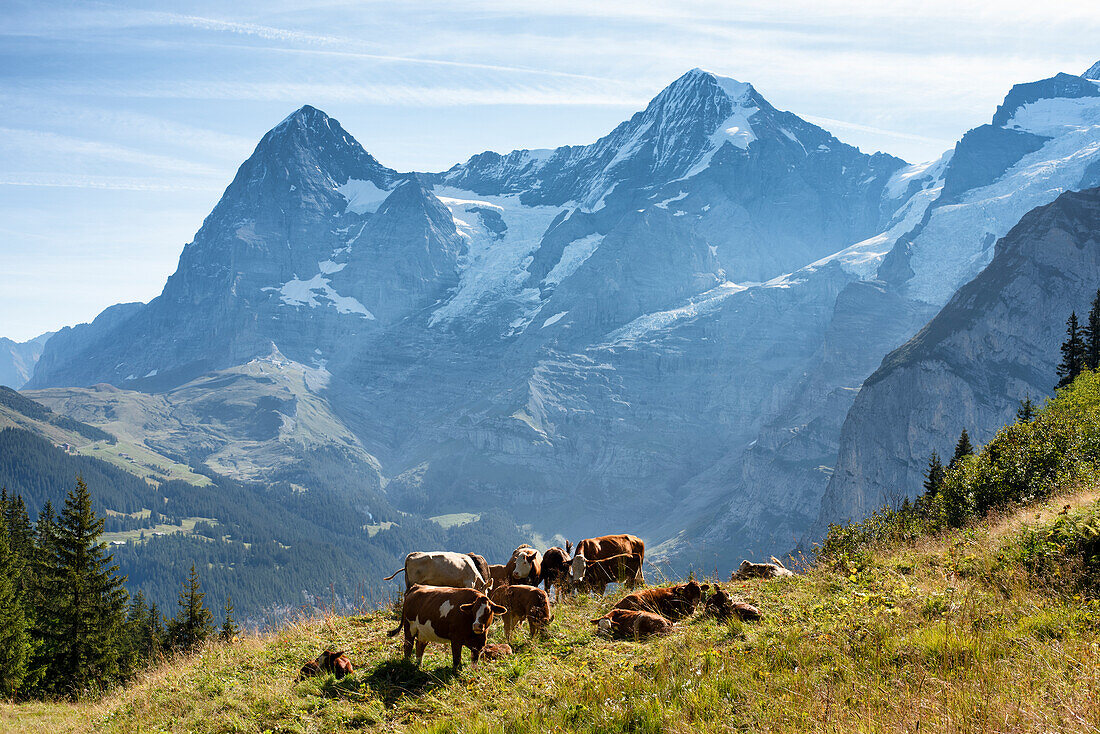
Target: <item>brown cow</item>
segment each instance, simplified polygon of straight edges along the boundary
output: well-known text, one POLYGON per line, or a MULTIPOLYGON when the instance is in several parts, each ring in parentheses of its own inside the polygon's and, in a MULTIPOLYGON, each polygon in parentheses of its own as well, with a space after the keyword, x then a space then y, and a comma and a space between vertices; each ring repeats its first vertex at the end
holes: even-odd
MULTIPOLYGON (((638 555, 644 562, 645 548, 644 542, 636 536, 628 534, 618 534, 586 539, 578 542, 575 555, 583 555, 588 562, 604 559, 623 554, 631 554, 638 555)), ((640 571, 636 583, 644 584, 645 580, 640 571)))
POLYGON ((761 578, 770 579, 793 576, 792 572, 784 567, 778 559, 772 557, 772 563, 754 563, 747 560, 742 561, 737 571, 731 574, 731 581, 753 578, 761 578))
POLYGON ((529 545, 523 544, 514 551, 506 566, 508 583, 513 584, 517 583, 527 585, 537 586, 541 580, 541 572, 542 554, 529 545))
POLYGON ((597 631, 602 634, 608 634, 616 637, 632 639, 641 639, 654 635, 661 635, 670 633, 675 626, 662 616, 648 612, 622 609, 611 609, 604 617, 590 620, 597 625, 597 631))
POLYGON ((509 584, 508 572, 505 565, 501 564, 489 564, 489 576, 491 584, 494 588, 507 585, 509 584))
POLYGON ((488 630, 495 614, 503 614, 508 610, 492 602, 484 593, 473 589, 416 585, 406 592, 402 605, 401 622, 398 627, 387 634, 392 637, 404 630, 404 657, 410 659, 415 644, 417 658, 416 665, 420 666, 426 646, 432 642, 450 642, 452 649, 453 667, 457 671, 462 665, 461 655, 463 646, 470 648, 472 661, 475 665, 486 642, 488 630))
POLYGON ((501 643, 493 643, 491 644, 486 644, 482 649, 480 658, 483 660, 494 660, 501 659, 513 653, 512 649, 509 644, 501 643))
POLYGON ((446 587, 460 587, 484 590, 488 587, 489 583, 479 570, 477 560, 468 554, 446 551, 408 553, 404 566, 382 580, 389 580, 401 573, 405 573, 406 591, 415 585, 434 585, 446 587))
POLYGON ((544 590, 528 585, 515 584, 494 588, 490 593, 490 600, 508 609, 503 618, 506 641, 511 642, 511 636, 514 629, 526 620, 528 624, 531 638, 544 633, 545 629, 554 619, 551 612, 549 598, 544 590))
POLYGON ((716 586, 716 592, 708 597, 704 606, 704 614, 712 616, 721 621, 725 621, 732 617, 736 617, 743 621, 759 621, 762 616, 758 608, 747 603, 734 601, 727 593, 716 586))
POLYGON ((679 620, 692 614, 702 597, 703 592, 709 589, 709 584, 700 585, 693 579, 687 583, 669 587, 649 589, 628 594, 613 607, 613 609, 624 609, 657 613, 673 621, 679 620))
POLYGON ((628 589, 634 589, 642 577, 642 556, 627 553, 596 560, 586 561, 585 573, 583 581, 577 588, 595 591, 601 594, 605 593, 607 585, 613 583, 623 583, 628 589))
POLYGON ((552 586, 559 586, 559 592, 569 591, 567 587, 573 587, 584 578, 587 564, 584 555, 575 555, 572 559, 568 556, 571 544, 567 542, 567 548, 554 547, 549 549, 543 554, 541 574, 545 590, 549 593, 552 586))
POLYGON ((324 674, 331 673, 339 679, 355 671, 344 651, 335 652, 327 648, 318 658, 303 665, 297 678, 300 681, 307 677, 318 676, 324 674))

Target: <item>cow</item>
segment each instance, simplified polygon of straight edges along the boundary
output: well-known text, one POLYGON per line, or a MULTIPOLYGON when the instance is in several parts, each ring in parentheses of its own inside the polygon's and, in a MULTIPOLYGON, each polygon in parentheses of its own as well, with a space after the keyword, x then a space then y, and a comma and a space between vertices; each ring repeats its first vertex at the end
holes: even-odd
POLYGON ((523 622, 527 621, 531 638, 544 633, 546 627, 553 621, 554 617, 551 612, 549 598, 544 590, 529 585, 513 584, 494 588, 489 593, 490 600, 508 609, 503 618, 505 638, 510 643, 513 630, 523 622))
POLYGON ((762 617, 759 609, 752 605, 742 602, 736 602, 723 590, 715 586, 715 593, 707 598, 704 607, 704 614, 714 617, 720 621, 725 621, 735 616, 743 621, 759 621, 762 617))
POLYGON ((586 559, 582 554, 569 558, 569 549, 572 544, 567 542, 566 550, 559 547, 553 547, 544 552, 542 560, 542 582, 547 593, 551 592, 551 587, 557 585, 560 593, 564 587, 579 584, 584 578, 586 570, 586 559))
POLYGON ((485 557, 475 553, 468 553, 465 554, 471 558, 482 577, 487 583, 490 579, 490 566, 485 557))
POLYGON ((382 580, 389 580, 404 572, 407 592, 415 585, 431 585, 448 587, 471 588, 483 591, 488 587, 488 582, 478 569, 478 563, 468 554, 444 551, 434 552, 414 552, 407 555, 403 567, 382 580))
POLYGON ((480 659, 485 660, 497 660, 512 654, 513 652, 512 648, 507 643, 494 643, 486 644, 482 649, 480 659))
POLYGON ((641 639, 655 635, 662 635, 670 633, 674 627, 673 623, 661 616, 650 612, 614 608, 602 617, 590 621, 596 624, 598 633, 622 638, 635 639, 641 639))
POLYGON ((489 564, 489 579, 494 587, 498 587, 508 585, 509 581, 508 576, 508 572, 505 565, 501 564, 489 564))
POLYGON ((331 673, 339 679, 354 671, 353 665, 343 651, 335 652, 327 648, 318 658, 303 665, 297 678, 298 682, 307 677, 311 677, 331 673))
POLYGON ((709 589, 709 584, 700 584, 693 579, 686 583, 670 587, 657 588, 634 592, 624 597, 613 608, 657 613, 672 621, 676 621, 692 614, 700 601, 704 592, 709 589))
POLYGON ((426 646, 432 642, 451 643, 454 670, 458 671, 462 664, 462 647, 469 647, 472 661, 475 666, 486 643, 487 634, 495 614, 505 614, 507 609, 494 603, 481 591, 473 589, 415 585, 404 595, 400 623, 397 628, 387 633, 391 638, 404 631, 404 658, 410 659, 415 645, 417 667, 420 666, 426 646))
POLYGON ((520 546, 513 552, 512 556, 506 565, 508 581, 511 585, 515 583, 537 586, 541 580, 541 572, 542 554, 531 546, 525 544, 520 546))
MULTIPOLYGON (((585 539, 577 543, 576 555, 583 555, 590 562, 624 554, 635 554, 644 562, 645 548, 644 541, 636 536, 628 534, 621 534, 585 539)), ((636 580, 637 583, 644 584, 645 580, 641 573, 641 568, 639 564, 639 575, 636 580)))
POLYGON ((641 567, 642 561, 641 556, 630 554, 620 554, 609 558, 587 561, 583 581, 578 588, 596 591, 601 594, 605 593, 607 585, 613 583, 623 583, 628 589, 634 589, 642 575, 641 567))
POLYGON ((792 572, 784 567, 778 559, 772 557, 772 563, 753 563, 746 559, 742 561, 737 571, 731 574, 730 581, 758 578, 770 579, 793 576, 792 572))

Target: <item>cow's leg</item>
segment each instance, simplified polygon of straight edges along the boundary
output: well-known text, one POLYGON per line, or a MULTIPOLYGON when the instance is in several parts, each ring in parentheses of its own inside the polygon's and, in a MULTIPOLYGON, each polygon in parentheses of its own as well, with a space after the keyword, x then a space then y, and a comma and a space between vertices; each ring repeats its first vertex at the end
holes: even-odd
POLYGON ((510 644, 513 630, 515 626, 514 613, 508 613, 504 619, 504 629, 506 641, 510 644))
MULTIPOLYGON (((453 668, 456 672, 462 667, 462 651, 463 647, 462 643, 456 641, 452 641, 452 652, 453 668)), ((476 664, 477 656, 477 652, 472 650, 472 659, 476 664)))
POLYGON ((416 643, 416 657, 417 655, 416 664, 418 669, 421 665, 422 660, 428 643, 418 640, 416 643))
POLYGON ((472 665, 477 665, 479 661, 482 650, 482 647, 471 647, 471 657, 472 665))
POLYGON ((409 623, 407 621, 403 621, 404 633, 404 649, 403 647, 404 658, 407 660, 411 658, 413 650, 413 640, 409 623))

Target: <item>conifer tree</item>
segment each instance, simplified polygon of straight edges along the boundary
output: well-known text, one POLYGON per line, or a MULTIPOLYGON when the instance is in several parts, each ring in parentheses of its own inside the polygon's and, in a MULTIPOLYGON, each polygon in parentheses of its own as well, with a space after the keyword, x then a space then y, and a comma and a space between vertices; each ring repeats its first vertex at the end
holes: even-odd
POLYGON ((192 564, 188 580, 184 582, 179 598, 179 611, 176 617, 168 623, 168 635, 175 650, 188 651, 200 646, 214 631, 212 614, 203 604, 204 596, 194 564, 192 564))
POLYGON ((934 498, 942 485, 946 471, 937 452, 933 451, 929 461, 928 466, 925 472, 925 480, 923 484, 924 491, 924 495, 929 498, 934 498))
POLYGON ((1075 311, 1071 315, 1067 321, 1066 338, 1061 347, 1062 359, 1057 368, 1057 374, 1060 378, 1057 387, 1062 388, 1071 383, 1086 368, 1086 347, 1075 311))
POLYGON ((952 468, 956 467, 963 458, 974 454, 975 452, 969 436, 967 430, 963 429, 957 442, 953 456, 948 466, 952 468))
POLYGON ((1031 400, 1029 395, 1026 395, 1024 400, 1020 402, 1020 406, 1016 413, 1016 421, 1019 423, 1028 423, 1035 417, 1037 409, 1033 401, 1031 400))
POLYGON ((19 582, 20 569, 17 559, 10 546, 10 536, 4 516, 0 512, 0 698, 12 698, 17 694, 27 673, 31 650, 31 641, 28 622, 19 582))
POLYGON ((227 595, 226 604, 224 610, 224 620, 219 633, 219 638, 224 642, 231 642, 238 634, 239 628, 233 616, 233 607, 231 599, 231 595, 227 595))
POLYGON ((1091 305, 1083 335, 1085 343, 1085 368, 1096 371, 1100 365, 1100 289, 1098 289, 1091 305))
POLYGON ((127 593, 104 543, 100 539, 105 521, 93 513, 89 491, 82 478, 78 477, 76 488, 69 492, 64 509, 54 525, 44 551, 45 565, 38 601, 41 617, 35 631, 42 636, 42 652, 47 665, 46 690, 76 697, 90 690, 110 684, 121 677, 125 647, 124 630, 127 593))

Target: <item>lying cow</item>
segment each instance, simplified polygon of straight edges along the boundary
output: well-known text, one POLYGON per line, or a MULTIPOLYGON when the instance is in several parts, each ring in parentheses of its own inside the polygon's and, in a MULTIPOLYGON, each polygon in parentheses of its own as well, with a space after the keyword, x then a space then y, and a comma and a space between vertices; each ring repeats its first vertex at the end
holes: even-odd
POLYGON ((559 586, 559 593, 567 587, 575 587, 584 579, 587 565, 585 556, 579 554, 570 559, 569 554, 569 549, 572 545, 568 541, 566 549, 555 547, 548 549, 542 556, 542 583, 547 593, 551 592, 551 586, 559 586))
POLYGON ((604 536, 582 540, 577 545, 576 554, 584 556, 589 562, 624 554, 630 554, 639 555, 644 561, 645 549, 644 541, 636 536, 626 534, 604 536))
POLYGON ((628 589, 634 589, 640 581, 645 582, 642 573, 642 557, 637 555, 628 553, 586 562, 584 579, 579 588, 595 591, 601 594, 605 593, 607 585, 613 583, 623 583, 628 589))
POLYGON ((435 552, 414 552, 407 555, 403 567, 382 580, 390 580, 404 571, 407 591, 417 584, 449 587, 472 588, 481 591, 488 587, 488 582, 478 569, 478 562, 468 554, 444 551, 435 552))
POLYGON ((547 594, 541 589, 527 585, 514 584, 492 588, 489 594, 491 601, 507 609, 503 618, 505 638, 510 643, 513 630, 526 620, 528 624, 531 639, 544 633, 545 629, 554 619, 547 594))
POLYGON ((506 565, 508 583, 536 586, 541 582, 542 553, 525 543, 517 548, 506 565))
POLYGON ((773 578, 793 576, 792 572, 784 567, 778 559, 772 557, 772 563, 753 563, 746 559, 742 561, 737 571, 731 574, 731 581, 753 578, 775 579, 773 578))
POLYGON ((742 621, 759 621, 762 616, 758 608, 747 603, 734 601, 725 591, 716 587, 716 591, 706 599, 704 607, 704 614, 714 617, 720 621, 725 621, 735 616, 742 621))
POLYGON ((456 671, 462 666, 462 647, 471 649, 472 664, 476 664, 485 645, 488 631, 495 614, 504 614, 507 609, 494 603, 481 591, 465 588, 449 588, 421 585, 416 585, 406 592, 402 605, 401 622, 397 628, 387 633, 391 638, 404 630, 404 655, 406 659, 411 657, 415 644, 417 668, 420 666, 426 646, 432 642, 451 643, 453 666, 456 671))
POLYGON ((709 584, 700 584, 693 579, 687 583, 669 587, 649 589, 628 594, 612 608, 656 613, 670 620, 675 621, 691 615, 700 601, 704 592, 709 588, 709 584))
POLYGON ((486 644, 482 649, 480 659, 485 660, 498 660, 514 653, 510 645, 503 643, 494 643, 492 644, 486 644))
POLYGON ((318 658, 303 665, 297 678, 298 682, 307 677, 311 677, 331 673, 339 679, 354 671, 352 664, 343 651, 335 652, 327 648, 318 658))
POLYGON ((597 632, 603 634, 621 638, 634 639, 642 639, 655 635, 662 635, 670 633, 675 626, 662 616, 648 612, 614 608, 603 617, 591 621, 597 625, 597 632))

